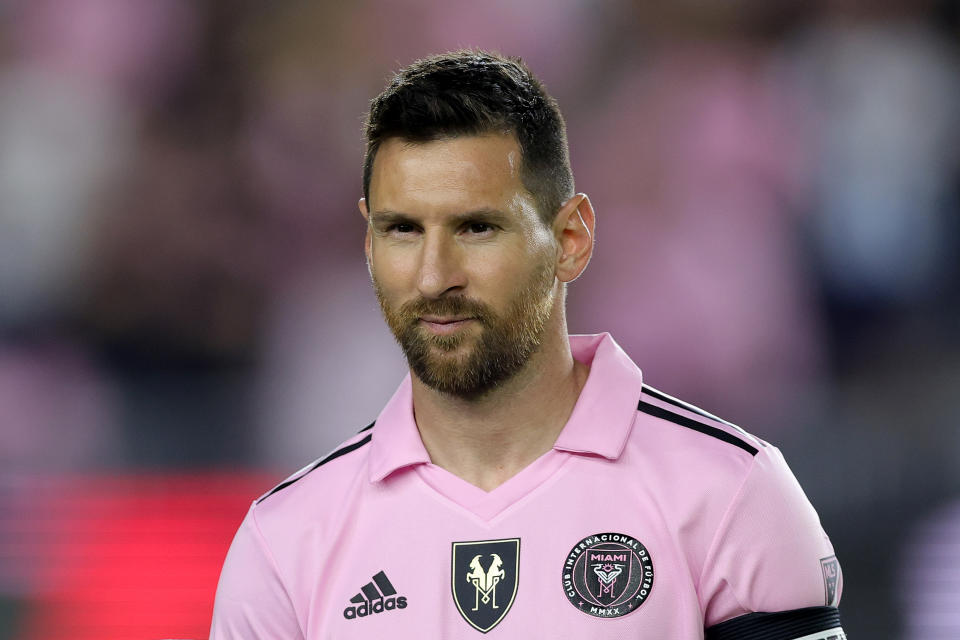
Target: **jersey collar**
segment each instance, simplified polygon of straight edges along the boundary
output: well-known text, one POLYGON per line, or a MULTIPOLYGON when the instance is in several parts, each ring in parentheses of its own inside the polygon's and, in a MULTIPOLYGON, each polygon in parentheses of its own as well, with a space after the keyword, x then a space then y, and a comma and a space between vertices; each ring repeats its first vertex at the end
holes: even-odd
POLYGON ((607 332, 595 335, 569 336, 574 359, 590 365, 590 373, 567 423, 554 445, 554 449, 577 453, 596 454, 612 460, 618 459, 624 448, 635 418, 642 389, 642 372, 607 332))
POLYGON ((430 462, 429 456, 423 444, 415 421, 412 400, 412 385, 409 373, 379 415, 374 425, 369 462, 370 481, 378 482, 394 471, 407 466, 430 462))
MULTIPOLYGON (((621 455, 633 424, 642 387, 642 373, 608 333, 570 337, 571 349, 575 359, 590 366, 590 373, 567 423, 554 445, 554 449, 579 454, 595 454, 615 461, 621 455)), ((369 478, 376 483, 400 468, 431 462, 423 444, 414 418, 411 380, 408 374, 380 414, 374 427, 369 460, 369 478)))

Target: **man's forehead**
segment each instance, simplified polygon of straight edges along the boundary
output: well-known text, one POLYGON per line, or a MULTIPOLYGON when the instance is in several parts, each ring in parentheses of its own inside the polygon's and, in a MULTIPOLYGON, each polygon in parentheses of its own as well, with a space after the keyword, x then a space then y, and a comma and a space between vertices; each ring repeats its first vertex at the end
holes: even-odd
POLYGON ((374 164, 370 187, 373 209, 404 209, 406 200, 428 200, 432 201, 473 199, 471 206, 478 208, 510 208, 517 194, 529 196, 520 178, 521 151, 514 136, 506 134, 490 134, 477 136, 462 136, 419 142, 396 138, 387 139, 378 151, 374 164))
POLYGON ((385 171, 400 169, 408 170, 429 169, 437 170, 475 167, 494 173, 506 172, 511 177, 519 177, 522 153, 515 136, 510 133, 491 133, 478 135, 449 136, 423 141, 395 137, 384 140, 377 152, 374 162, 373 171, 374 176, 385 171))

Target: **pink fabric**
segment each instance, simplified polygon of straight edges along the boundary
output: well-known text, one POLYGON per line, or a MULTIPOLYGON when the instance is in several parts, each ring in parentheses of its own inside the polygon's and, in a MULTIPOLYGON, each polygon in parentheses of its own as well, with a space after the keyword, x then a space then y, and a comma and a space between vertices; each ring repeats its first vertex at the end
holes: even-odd
POLYGON ((775 611, 827 604, 820 560, 834 554, 813 510, 777 449, 737 429, 664 401, 643 388, 641 372, 608 335, 571 337, 575 357, 591 366, 589 378, 554 448, 501 486, 487 493, 430 463, 413 420, 409 379, 405 380, 378 418, 370 443, 359 445, 371 432, 359 434, 344 444, 358 447, 301 476, 296 482, 254 504, 237 534, 223 570, 214 611, 212 638, 330 638, 334 637, 475 638, 477 632, 457 610, 450 583, 463 577, 452 571, 451 548, 457 542, 520 539, 517 594, 493 632, 508 637, 595 638, 650 637, 702 639, 704 627, 751 611, 775 611), (587 614, 569 599, 563 581, 570 552, 586 537, 608 533, 625 534, 647 549, 654 573, 649 593, 624 615, 605 617, 587 614), (344 617, 353 597, 382 570, 406 605, 360 617, 344 617), (743 447, 636 409, 639 401, 736 439, 743 447))

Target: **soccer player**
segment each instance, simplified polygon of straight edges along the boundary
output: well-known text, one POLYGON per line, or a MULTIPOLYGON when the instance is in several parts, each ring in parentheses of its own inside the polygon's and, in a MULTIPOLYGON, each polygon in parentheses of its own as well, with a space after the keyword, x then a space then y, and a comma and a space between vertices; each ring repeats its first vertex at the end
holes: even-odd
POLYGON ((588 196, 574 192, 563 120, 555 102, 520 61, 474 50, 421 59, 400 71, 370 106, 360 211, 367 223, 365 254, 383 314, 409 362, 410 372, 374 423, 254 502, 234 539, 223 569, 215 603, 212 638, 478 638, 482 634, 505 638, 838 640, 844 638, 837 607, 843 585, 839 565, 818 517, 776 448, 715 416, 652 388, 610 335, 569 336, 565 324, 564 287, 582 273, 592 255, 595 218, 588 196))

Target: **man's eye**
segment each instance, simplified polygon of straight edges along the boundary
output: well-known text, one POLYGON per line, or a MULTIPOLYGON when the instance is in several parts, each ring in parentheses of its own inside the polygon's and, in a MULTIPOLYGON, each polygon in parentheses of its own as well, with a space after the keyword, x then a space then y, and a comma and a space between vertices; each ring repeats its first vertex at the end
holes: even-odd
POLYGON ((398 224, 391 225, 388 229, 388 231, 393 232, 404 234, 411 233, 415 230, 413 225, 408 223, 396 223, 398 224))
POLYGON ((469 224, 467 228, 471 233, 476 234, 482 234, 493 230, 493 226, 489 224, 480 222, 475 222, 469 224))

